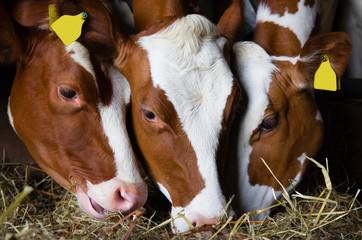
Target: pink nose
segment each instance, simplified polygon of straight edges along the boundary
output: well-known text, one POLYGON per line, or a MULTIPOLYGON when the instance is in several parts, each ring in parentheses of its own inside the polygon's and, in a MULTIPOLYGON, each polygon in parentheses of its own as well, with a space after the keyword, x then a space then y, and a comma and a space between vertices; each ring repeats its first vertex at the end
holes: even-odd
POLYGON ((88 189, 87 195, 77 184, 76 189, 79 204, 82 209, 90 215, 96 218, 103 219, 107 216, 104 211, 105 209, 110 211, 117 212, 128 212, 133 211, 143 206, 147 199, 147 187, 145 183, 139 184, 113 184, 119 181, 113 181, 111 185, 100 185, 96 186, 93 190, 88 189))
POLYGON ((138 192, 134 193, 128 192, 122 189, 120 189, 116 191, 115 195, 114 208, 116 211, 127 212, 133 211, 143 206, 145 203, 147 199, 147 188, 143 191, 138 192))
POLYGON ((211 218, 207 218, 200 215, 196 217, 192 222, 193 226, 196 227, 200 227, 206 225, 212 225, 218 223, 220 219, 220 217, 211 218))

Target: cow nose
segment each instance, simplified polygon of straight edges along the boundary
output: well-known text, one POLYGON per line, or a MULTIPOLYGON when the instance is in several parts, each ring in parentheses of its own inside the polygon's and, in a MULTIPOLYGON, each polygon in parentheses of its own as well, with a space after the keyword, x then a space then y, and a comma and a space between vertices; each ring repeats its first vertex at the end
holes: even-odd
MULTIPOLYGON (((141 207, 145 204, 148 194, 147 190, 147 186, 145 182, 132 183, 128 183, 118 179, 112 179, 101 183, 95 184, 87 183, 88 190, 87 192, 88 198, 92 199, 93 203, 93 209, 98 212, 98 205, 103 208, 112 212, 129 212, 141 207)), ((86 202, 81 202, 82 206, 86 206, 86 202)))
POLYGON ((220 217, 208 218, 204 217, 200 215, 198 216, 192 221, 192 225, 195 227, 200 227, 206 225, 212 225, 218 223, 220 221, 220 217))
POLYGON ((143 193, 136 194, 129 192, 128 192, 123 189, 118 189, 115 194, 115 209, 118 211, 124 212, 133 211, 141 207, 145 204, 147 197, 147 195, 143 193))

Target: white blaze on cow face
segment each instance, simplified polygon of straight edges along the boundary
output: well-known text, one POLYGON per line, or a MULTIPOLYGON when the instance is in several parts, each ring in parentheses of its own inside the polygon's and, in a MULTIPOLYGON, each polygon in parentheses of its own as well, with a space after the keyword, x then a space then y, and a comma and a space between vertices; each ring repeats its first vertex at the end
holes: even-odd
POLYGON ((98 84, 96 80, 96 77, 94 69, 92 64, 90 60, 90 55, 88 50, 83 45, 76 41, 67 46, 66 48, 67 52, 71 54, 70 55, 74 61, 84 68, 86 71, 90 73, 93 78, 93 79, 98 90, 98 84))
MULTIPOLYGON (((140 38, 138 42, 140 46, 146 50, 149 58, 151 75, 154 87, 158 87, 164 91, 168 99, 173 105, 177 113, 185 133, 186 133, 196 155, 199 171, 205 183, 205 187, 183 210, 187 217, 193 214, 198 214, 208 218, 212 218, 220 216, 222 212, 222 207, 225 203, 225 199, 220 188, 215 160, 219 142, 219 136, 222 125, 223 113, 227 99, 232 92, 233 76, 223 55, 223 48, 226 41, 219 33, 215 26, 205 18, 197 15, 189 15, 177 20, 167 28, 153 35, 140 38), (194 32, 201 32, 197 37, 194 32)), ((189 226, 183 226, 181 222, 177 227, 181 231, 189 226)), ((178 205, 173 207, 172 214, 177 214, 178 205)))
MULTIPOLYGON (((235 44, 233 48, 236 58, 236 64, 237 78, 241 83, 247 94, 248 98, 248 106, 244 117, 243 118, 240 137, 238 138, 239 144, 245 151, 239 151, 245 154, 242 159, 249 159, 249 156, 252 150, 249 141, 254 130, 258 127, 262 120, 266 109, 269 103, 268 94, 273 72, 277 70, 277 69, 272 63, 270 56, 258 45, 252 42, 244 42, 235 44)), ((246 175, 242 174, 238 176, 247 176, 247 168, 248 163, 244 163, 247 165, 243 166, 243 171, 246 175)))
POLYGON ((108 138, 109 144, 113 151, 116 165, 117 167, 117 174, 116 178, 129 183, 138 183, 143 182, 137 169, 135 157, 128 137, 121 137, 124 136, 128 136, 126 128, 126 106, 130 101, 130 88, 128 82, 120 72, 114 68, 111 68, 108 74, 108 76, 111 80, 113 92, 111 103, 108 105, 99 104, 98 107, 100 113, 105 134, 108 138))
POLYGON ((309 26, 314 26, 317 15, 317 4, 314 4, 313 7, 306 6, 305 3, 306 0, 302 0, 298 2, 298 12, 294 13, 285 12, 283 16, 281 16, 278 14, 272 14, 270 8, 266 5, 262 3, 258 6, 257 17, 257 23, 264 22, 272 22, 276 24, 289 29, 296 35, 300 42, 302 47, 309 38, 312 31, 312 28, 309 26))
MULTIPOLYGON (((128 136, 126 128, 126 106, 130 101, 130 87, 124 76, 115 68, 110 68, 106 75, 111 80, 112 90, 111 104, 105 105, 101 102, 98 103, 98 109, 102 123, 104 133, 107 137, 109 145, 113 152, 114 159, 116 170, 116 177, 101 183, 93 184, 87 180, 87 197, 82 197, 78 195, 83 195, 83 190, 77 191, 78 201, 81 207, 89 213, 89 209, 88 197, 93 200, 99 205, 107 210, 116 211, 127 211, 136 206, 142 206, 147 198, 147 188, 139 172, 135 157, 128 136)), ((77 42, 74 42, 66 48, 73 60, 81 66, 91 74, 93 78, 98 91, 99 91, 95 72, 91 62, 89 52, 84 46, 77 42)), ((95 217, 99 218, 106 217, 96 213, 95 217)))
POLYGON ((237 156, 239 164, 238 175, 238 182, 243 184, 239 185, 238 194, 239 199, 234 199, 241 204, 241 208, 246 211, 252 211, 262 209, 262 206, 268 206, 273 201, 272 188, 268 186, 251 185, 248 174, 248 168, 252 147, 249 142, 254 130, 258 127, 262 120, 265 112, 269 104, 268 94, 273 72, 277 70, 268 54, 258 45, 252 42, 244 42, 240 43, 236 43, 233 48, 236 59, 236 64, 237 77, 244 89, 248 98, 248 105, 240 127, 240 132, 237 139, 237 156))

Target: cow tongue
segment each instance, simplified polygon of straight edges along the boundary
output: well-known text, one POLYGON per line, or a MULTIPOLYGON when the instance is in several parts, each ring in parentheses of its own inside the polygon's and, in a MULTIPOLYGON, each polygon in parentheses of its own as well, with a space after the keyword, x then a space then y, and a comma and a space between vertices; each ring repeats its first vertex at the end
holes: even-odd
POLYGON ((102 207, 98 204, 92 199, 90 197, 90 201, 93 208, 98 212, 102 214, 104 213, 104 208, 102 207))

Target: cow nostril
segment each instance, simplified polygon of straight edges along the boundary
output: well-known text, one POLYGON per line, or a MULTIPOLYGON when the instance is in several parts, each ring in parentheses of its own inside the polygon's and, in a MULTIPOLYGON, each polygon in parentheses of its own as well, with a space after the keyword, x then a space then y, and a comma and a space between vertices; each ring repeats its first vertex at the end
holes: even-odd
POLYGON ((135 210, 135 209, 137 206, 137 201, 133 198, 132 194, 127 192, 127 191, 122 190, 118 190, 118 192, 116 192, 115 207, 118 210, 116 211, 126 212, 135 210))
POLYGON ((120 200, 127 200, 122 196, 122 192, 120 191, 119 190, 118 195, 120 198, 120 200))
POLYGON ((195 227, 196 227, 197 223, 195 221, 191 224, 195 227))

